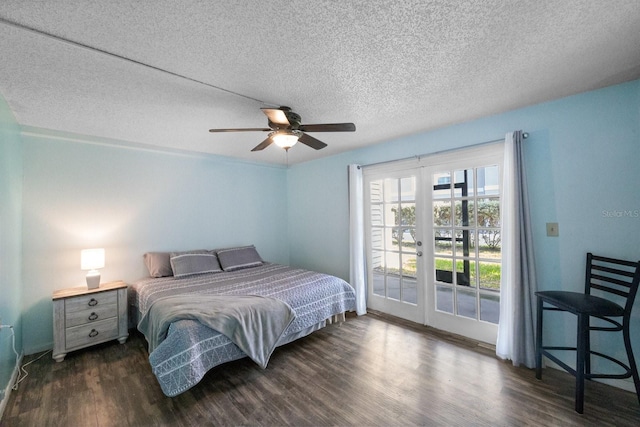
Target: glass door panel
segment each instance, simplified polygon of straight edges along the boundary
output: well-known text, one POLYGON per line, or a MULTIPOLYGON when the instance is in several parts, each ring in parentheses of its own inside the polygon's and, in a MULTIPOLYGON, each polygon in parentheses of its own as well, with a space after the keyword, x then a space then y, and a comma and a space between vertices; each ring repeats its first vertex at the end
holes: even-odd
POLYGON ((448 165, 425 167, 423 180, 428 188, 425 196, 431 209, 428 220, 433 226, 425 231, 431 233, 429 259, 425 264, 432 270, 427 276, 427 323, 434 327, 489 342, 495 342, 499 317, 499 299, 501 264, 500 235, 500 164, 483 164, 474 159, 452 161, 448 165), (456 166, 467 163, 463 167, 456 166))
POLYGON ((368 306, 411 320, 423 322, 424 317, 423 292, 419 278, 419 260, 417 253, 419 245, 418 233, 416 196, 417 180, 415 172, 409 172, 385 174, 365 180, 368 191, 368 227, 370 231, 369 254, 370 276, 372 280, 368 301, 368 306))

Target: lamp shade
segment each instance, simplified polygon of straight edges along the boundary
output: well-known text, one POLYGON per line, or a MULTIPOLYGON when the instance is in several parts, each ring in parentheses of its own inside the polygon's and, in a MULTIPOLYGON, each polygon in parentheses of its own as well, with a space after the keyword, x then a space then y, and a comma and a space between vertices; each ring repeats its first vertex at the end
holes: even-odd
POLYGON ((86 249, 81 251, 81 270, 93 270, 97 269, 104 268, 105 262, 105 251, 102 247, 97 249, 86 249))

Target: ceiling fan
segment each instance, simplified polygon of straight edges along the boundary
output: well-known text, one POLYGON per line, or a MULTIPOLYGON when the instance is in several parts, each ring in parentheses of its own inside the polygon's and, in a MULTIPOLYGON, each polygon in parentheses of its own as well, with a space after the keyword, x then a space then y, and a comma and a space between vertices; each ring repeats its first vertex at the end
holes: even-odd
POLYGON ((265 140, 250 151, 259 151, 264 149, 273 143, 287 151, 299 141, 304 144, 317 150, 324 148, 327 144, 307 134, 306 132, 351 132, 355 131, 355 124, 351 123, 301 124, 301 117, 290 108, 285 106, 277 108, 260 108, 268 118, 268 128, 250 128, 228 129, 210 129, 209 132, 230 132, 257 131, 270 132, 265 140))

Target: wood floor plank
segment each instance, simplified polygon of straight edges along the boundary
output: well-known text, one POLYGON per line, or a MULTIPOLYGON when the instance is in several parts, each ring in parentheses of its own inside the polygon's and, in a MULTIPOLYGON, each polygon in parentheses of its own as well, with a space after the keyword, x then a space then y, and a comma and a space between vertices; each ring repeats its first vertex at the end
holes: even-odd
POLYGON ((573 411, 573 377, 561 371, 545 369, 542 381, 536 380, 533 370, 515 367, 496 358, 492 349, 473 341, 378 313, 371 313, 362 317, 349 316, 345 324, 333 325, 275 351, 267 368, 263 370, 248 359, 242 359, 212 369, 197 386, 174 398, 165 397, 150 369, 145 339, 133 330, 124 346, 114 342, 70 353, 62 363, 55 363, 48 355, 28 366, 30 374, 11 395, 0 426, 181 426, 290 425, 303 426, 348 425, 394 426, 400 425, 493 426, 640 426, 640 406, 634 394, 599 383, 586 382, 585 415, 573 411))

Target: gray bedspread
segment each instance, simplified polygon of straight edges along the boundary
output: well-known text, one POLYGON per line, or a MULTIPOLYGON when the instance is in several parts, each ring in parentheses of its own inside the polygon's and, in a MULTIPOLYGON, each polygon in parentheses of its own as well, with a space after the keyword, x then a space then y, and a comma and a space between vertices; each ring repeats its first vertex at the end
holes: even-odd
POLYGON ((180 295, 161 299, 155 302, 140 321, 138 327, 148 340, 150 354, 166 337, 170 324, 176 321, 188 319, 196 320, 202 324, 221 333, 227 337, 247 355, 262 368, 266 368, 270 356, 283 333, 295 317, 293 310, 285 303, 276 299, 252 295, 180 295))
MULTIPOLYGON (((182 278, 171 277, 142 279, 129 287, 130 301, 136 308, 133 314, 140 320, 150 311, 154 310, 155 303, 169 297, 180 295, 190 295, 200 300, 209 295, 254 295, 277 299, 290 307, 295 316, 278 341, 276 347, 304 336, 322 327, 327 319, 336 314, 355 310, 355 293, 352 287, 343 280, 333 276, 276 264, 265 263, 261 266, 237 271, 195 275, 182 278)), ((149 355, 150 364, 163 392, 168 396, 176 396, 197 384, 211 368, 224 363, 246 357, 246 353, 224 334, 196 320, 184 319, 175 321, 170 324, 164 340, 149 355)))

